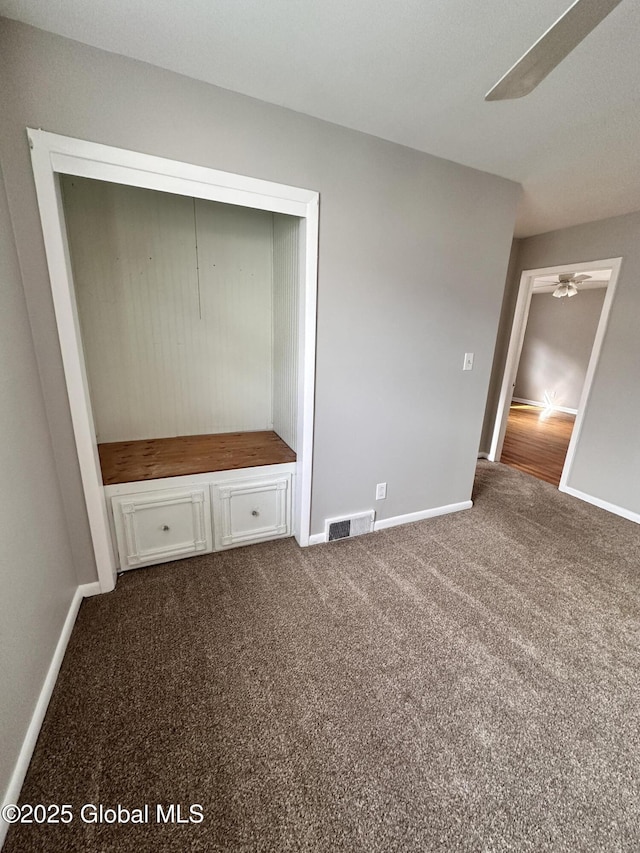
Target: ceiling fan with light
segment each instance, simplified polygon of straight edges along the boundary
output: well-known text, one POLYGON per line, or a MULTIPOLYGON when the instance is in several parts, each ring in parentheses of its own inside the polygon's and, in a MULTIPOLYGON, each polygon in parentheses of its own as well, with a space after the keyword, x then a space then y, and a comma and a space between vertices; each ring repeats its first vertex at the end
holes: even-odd
POLYGON ((560 274, 558 277, 558 285, 551 294, 557 298, 577 296, 578 291, 576 284, 582 281, 588 280, 592 277, 588 275, 577 275, 573 272, 568 274, 560 274))
POLYGON ((486 101, 514 99, 527 96, 622 0, 576 0, 569 8, 535 43, 507 72, 485 96, 486 101))

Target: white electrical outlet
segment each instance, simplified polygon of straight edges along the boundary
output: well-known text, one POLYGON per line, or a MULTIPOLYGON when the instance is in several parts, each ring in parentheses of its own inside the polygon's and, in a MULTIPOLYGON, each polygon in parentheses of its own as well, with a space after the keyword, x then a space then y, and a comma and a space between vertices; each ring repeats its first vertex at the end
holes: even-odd
POLYGON ((463 371, 468 371, 473 369, 474 353, 465 353, 463 367, 463 371))
POLYGON ((387 483, 379 483, 376 487, 376 500, 386 499, 387 483))

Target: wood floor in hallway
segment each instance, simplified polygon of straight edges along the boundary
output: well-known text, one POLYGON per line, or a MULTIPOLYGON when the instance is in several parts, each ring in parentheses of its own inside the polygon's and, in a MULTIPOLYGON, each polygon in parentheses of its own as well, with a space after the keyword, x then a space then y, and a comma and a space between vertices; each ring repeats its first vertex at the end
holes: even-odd
POLYGON ((557 486, 559 483, 568 447, 575 421, 575 415, 557 411, 553 412, 547 416, 543 416, 544 408, 517 403, 511 403, 502 455, 500 461, 510 466, 557 486))

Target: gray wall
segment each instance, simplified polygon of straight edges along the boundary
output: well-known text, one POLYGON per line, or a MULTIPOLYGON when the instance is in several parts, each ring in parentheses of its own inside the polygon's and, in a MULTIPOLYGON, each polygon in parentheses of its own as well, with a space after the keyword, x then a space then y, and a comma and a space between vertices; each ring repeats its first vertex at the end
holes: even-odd
POLYGON ((512 242, 505 283, 503 287, 503 294, 498 332, 495 345, 480 444, 479 453, 488 454, 490 449, 503 374, 508 350, 509 338, 517 297, 520 272, 518 264, 521 239, 514 238, 512 242))
POLYGON ((533 293, 513 396, 543 403, 545 392, 549 394, 556 406, 577 409, 579 405, 582 390, 606 291, 605 288, 582 290, 576 297, 557 299, 550 293, 533 293))
POLYGON ((388 499, 376 505, 379 519, 466 500, 470 497, 519 187, 511 182, 67 40, 12 22, 5 22, 1 50, 5 71, 2 149, 7 188, 64 495, 81 578, 92 579, 94 572, 58 348, 25 131, 28 126, 315 190, 321 193, 316 406, 312 532, 322 531, 324 518, 373 507, 376 482, 388 481, 388 499), (464 351, 476 353, 474 371, 461 372, 464 351))
MULTIPOLYGON (((640 211, 532 237, 519 241, 516 269, 508 285, 510 303, 514 305, 521 272, 527 270, 618 257, 623 260, 599 363, 585 413, 582 431, 568 485, 587 494, 635 513, 640 513, 640 444, 638 437, 640 406, 640 289, 638 278, 640 267, 640 211)), ((502 321, 498 340, 508 340, 513 314, 502 321)), ((495 405, 487 411, 483 435, 488 435, 495 419, 495 405)), ((501 375, 505 362, 494 366, 494 375, 501 375)), ((486 451, 489 447, 485 442, 481 449, 486 451)), ((503 342, 498 349, 504 350, 503 342)))
POLYGON ((47 427, 44 407, 2 177, 0 171, 0 385, 2 402, 0 406, 0 538, 2 542, 2 593, 0 597, 0 765, 0 803, 2 801, 77 583, 47 427))

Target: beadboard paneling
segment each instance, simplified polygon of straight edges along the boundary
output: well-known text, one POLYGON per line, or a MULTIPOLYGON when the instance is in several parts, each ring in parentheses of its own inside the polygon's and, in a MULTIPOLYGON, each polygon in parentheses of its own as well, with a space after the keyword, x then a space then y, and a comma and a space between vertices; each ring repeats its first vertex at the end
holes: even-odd
POLYGON ((273 214, 273 353, 274 361, 273 384, 273 429, 292 449, 296 451, 297 411, 297 363, 298 341, 298 277, 299 271, 298 246, 299 220, 294 217, 273 214))
POLYGON ((204 336, 203 373, 206 379, 205 392, 210 402, 205 401, 212 426, 203 432, 246 431, 272 429, 272 213, 252 209, 196 200, 198 247, 202 312, 207 331, 204 336))
POLYGON ((79 312, 98 441, 105 442, 272 428, 272 225, 270 213, 73 177, 63 179, 65 207, 79 312))

